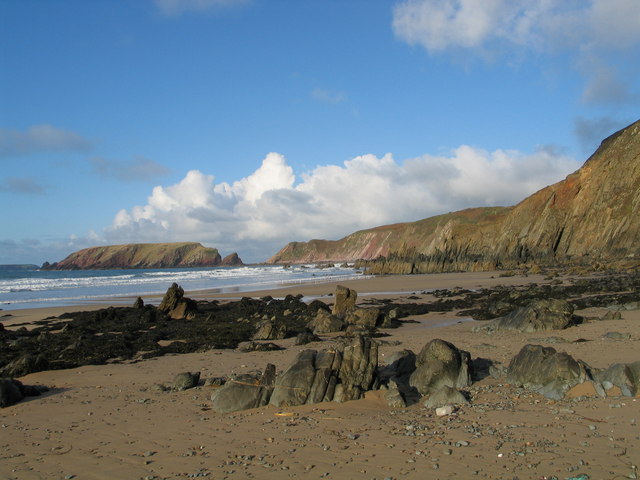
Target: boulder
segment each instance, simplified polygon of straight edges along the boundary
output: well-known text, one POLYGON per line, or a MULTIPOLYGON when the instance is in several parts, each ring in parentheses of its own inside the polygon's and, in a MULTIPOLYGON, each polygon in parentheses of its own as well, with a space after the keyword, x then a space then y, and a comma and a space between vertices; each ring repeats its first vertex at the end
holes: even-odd
POLYGON ((272 392, 275 379, 275 366, 269 363, 261 374, 244 374, 236 375, 227 380, 225 384, 214 391, 211 398, 214 410, 219 413, 228 413, 236 411, 260 407, 268 404, 272 392))
POLYGON ((434 339, 424 346, 416 359, 416 370, 411 374, 410 385, 423 395, 430 394, 440 389, 444 386, 459 388, 465 387, 471 384, 471 374, 472 366, 469 352, 457 349, 453 344, 440 339, 434 339))
POLYGON ((390 379, 388 384, 388 388, 385 394, 385 399, 389 407, 394 408, 405 408, 407 405, 405 400, 400 390, 400 387, 395 379, 390 379))
POLYGON ((316 372, 315 367, 315 358, 318 351, 312 350, 304 350, 298 354, 292 365, 282 374, 277 377, 274 390, 269 403, 277 407, 302 405, 306 403, 313 384, 316 372))
POLYGON ((133 308, 140 309, 142 309, 144 306, 144 301, 141 297, 137 297, 137 298, 133 305, 133 308))
POLYGON ((197 386, 200 379, 200 372, 191 373, 189 372, 183 372, 175 375, 172 385, 172 389, 178 391, 189 389, 197 386))
POLYGON ((377 308, 357 308, 355 307, 348 310, 345 314, 344 320, 347 325, 356 325, 371 330, 375 329, 381 311, 377 308))
POLYGON ((343 321, 325 310, 318 310, 314 319, 309 322, 306 326, 310 330, 316 335, 340 331, 344 329, 345 325, 343 321))
POLYGON ((295 343, 293 343, 297 346, 305 345, 312 342, 316 342, 321 341, 320 337, 312 333, 308 332, 301 332, 296 336, 295 343))
POLYGON ((0 407, 4 408, 12 405, 21 401, 24 397, 21 391, 19 382, 10 378, 0 378, 0 407))
POLYGON ((282 321, 273 320, 263 320, 256 325, 256 330, 252 338, 254 340, 277 340, 286 338, 287 332, 287 325, 282 321))
POLYGON ((245 353, 252 352, 278 351, 283 348, 272 342, 267 342, 263 343, 252 341, 248 342, 244 342, 238 345, 238 350, 245 353))
POLYGON ((628 364, 613 364, 605 370, 598 372, 594 374, 594 379, 602 385, 605 390, 610 390, 613 386, 618 387, 623 395, 633 397, 640 391, 640 361, 628 364))
POLYGON ((356 291, 340 285, 337 285, 335 292, 335 302, 332 311, 333 315, 343 319, 347 311, 355 307, 355 305, 357 298, 357 293, 356 291))
POLYGON ((198 311, 197 303, 193 300, 185 297, 178 302, 177 306, 168 313, 169 316, 174 319, 185 319, 190 320, 194 318, 198 311))
POLYGON ((576 385, 590 379, 588 366, 582 362, 576 360, 565 352, 556 352, 554 348, 528 344, 524 346, 521 350, 510 362, 507 372, 507 382, 539 393, 550 399, 558 400, 563 398, 566 392, 576 385))
POLYGON ((458 390, 449 386, 445 385, 444 386, 430 395, 423 405, 428 408, 437 408, 449 405, 454 405, 467 404, 469 403, 466 397, 458 390))
POLYGON ((557 330, 566 328, 572 325, 573 313, 573 305, 566 301, 554 299, 533 300, 528 306, 518 308, 505 316, 493 320, 483 325, 472 328, 474 332, 485 332, 490 333, 501 330, 513 330, 528 333, 540 331, 557 330))

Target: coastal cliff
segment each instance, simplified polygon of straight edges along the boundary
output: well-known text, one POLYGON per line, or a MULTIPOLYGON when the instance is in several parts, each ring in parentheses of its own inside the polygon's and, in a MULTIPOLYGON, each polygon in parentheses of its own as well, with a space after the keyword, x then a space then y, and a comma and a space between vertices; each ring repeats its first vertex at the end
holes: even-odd
POLYGON ((244 264, 236 253, 232 254, 222 259, 217 249, 204 247, 200 243, 190 242, 174 243, 130 244, 123 245, 102 246, 87 248, 71 254, 60 262, 52 264, 45 263, 42 268, 52 270, 128 269, 145 268, 173 268, 196 267, 233 266, 244 264))
POLYGON ((522 264, 583 263, 607 262, 613 260, 637 261, 640 256, 640 120, 607 138, 581 168, 564 180, 540 190, 512 207, 475 208, 433 217, 415 222, 383 226, 357 232, 336 241, 291 242, 270 259, 268 263, 290 263, 364 260, 360 263, 373 273, 421 273, 451 271, 475 271, 514 267, 522 264))

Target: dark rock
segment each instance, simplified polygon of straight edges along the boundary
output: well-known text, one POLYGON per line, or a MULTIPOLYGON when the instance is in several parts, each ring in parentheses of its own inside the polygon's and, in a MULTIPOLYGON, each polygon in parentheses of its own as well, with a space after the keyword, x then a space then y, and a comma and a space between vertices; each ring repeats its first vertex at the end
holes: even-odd
POLYGON ((173 283, 168 289, 163 298, 158 308, 162 313, 168 313, 176 308, 178 304, 184 295, 184 290, 177 283, 173 283))
POLYGON ((461 392, 456 389, 446 385, 443 385, 440 389, 429 395, 428 399, 424 402, 423 406, 430 408, 436 408, 448 405, 454 405, 467 404, 469 403, 466 397, 461 392))
POLYGON ((337 285, 335 292, 335 302, 332 311, 333 315, 343 319, 347 311, 355 307, 355 305, 357 298, 357 293, 356 291, 340 285, 337 285))
POLYGON ((270 404, 278 407, 283 406, 289 406, 302 405, 306 403, 315 375, 315 359, 317 352, 314 350, 304 350, 298 354, 292 365, 282 374, 278 376, 273 393, 270 400, 270 404))
POLYGON ((138 297, 134 303, 133 306, 133 308, 140 309, 144 307, 144 302, 142 298, 140 297, 138 297))
POLYGON ((260 342, 251 341, 243 343, 238 346, 238 350, 245 353, 258 351, 262 352, 269 351, 277 351, 283 349, 278 345, 271 342, 260 343, 260 342))
POLYGON ((535 300, 525 307, 520 307, 504 317, 500 317, 481 326, 474 327, 473 331, 478 332, 492 332, 502 330, 513 330, 528 333, 539 331, 557 330, 566 328, 572 324, 574 306, 568 302, 563 300, 549 299, 542 300, 535 300))
POLYGON ((344 329, 345 325, 343 321, 334 315, 324 310, 318 310, 314 319, 313 319, 307 324, 307 328, 317 335, 322 334, 340 331, 344 329))
POLYGON ((10 378, 0 378, 0 407, 4 408, 12 405, 21 401, 24 397, 21 391, 20 387, 20 383, 10 378))
POLYGON ((457 349, 453 344, 439 339, 434 339, 425 345, 417 357, 416 362, 417 368, 410 376, 410 385, 418 390, 423 395, 429 394, 438 390, 444 386, 459 388, 465 387, 471 384, 471 376, 472 366, 469 352, 457 349))
POLYGON ((49 369, 49 363, 45 357, 41 355, 26 354, 20 357, 6 365, 0 372, 0 376, 7 377, 21 377, 31 373, 42 371, 49 369))
POLYGON ((575 359, 565 352, 556 352, 554 348, 528 344, 524 346, 521 350, 511 361, 508 367, 507 382, 539 393, 550 399, 558 400, 563 398, 566 392, 576 385, 590 379, 589 368, 586 364, 575 359))
POLYGON ((214 410, 219 413, 228 413, 241 410, 256 408, 267 405, 272 392, 275 380, 275 366, 269 363, 262 374, 240 374, 229 378, 227 382, 212 393, 211 398, 214 410))
POLYGON ((274 340, 287 338, 287 327, 284 321, 270 320, 264 320, 256 325, 256 331, 252 337, 253 340, 274 340))
POLYGON ((416 367, 416 354, 410 350, 406 349, 401 351, 393 353, 386 359, 388 363, 378 368, 378 375, 381 380, 409 375, 415 371, 416 367))
POLYGON ((295 345, 299 346, 308 344, 308 343, 321 341, 321 338, 314 334, 309 332, 302 332, 297 335, 295 342, 295 345))
POLYGON ((377 308, 359 308, 353 307, 345 312, 344 320, 347 325, 356 325, 368 330, 372 330, 376 327, 378 319, 380 315, 380 310, 377 308))
POLYGON ((189 372, 184 372, 176 375, 173 381, 172 385, 172 389, 175 390, 180 391, 192 388, 198 385, 200 378, 200 372, 191 373, 189 372))
POLYGON ((374 383, 374 379, 378 364, 378 343, 369 337, 358 337, 351 344, 345 347, 338 377, 341 385, 341 390, 334 393, 334 401, 342 402, 361 398, 367 390, 371 389, 374 383))

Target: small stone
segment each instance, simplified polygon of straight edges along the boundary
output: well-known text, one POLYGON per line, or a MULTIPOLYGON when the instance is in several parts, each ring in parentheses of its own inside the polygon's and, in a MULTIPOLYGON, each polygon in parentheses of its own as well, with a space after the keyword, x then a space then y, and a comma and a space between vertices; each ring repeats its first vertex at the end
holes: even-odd
POLYGON ((454 412, 454 407, 450 405, 447 405, 447 406, 436 408, 435 412, 437 416, 441 416, 450 415, 454 412))

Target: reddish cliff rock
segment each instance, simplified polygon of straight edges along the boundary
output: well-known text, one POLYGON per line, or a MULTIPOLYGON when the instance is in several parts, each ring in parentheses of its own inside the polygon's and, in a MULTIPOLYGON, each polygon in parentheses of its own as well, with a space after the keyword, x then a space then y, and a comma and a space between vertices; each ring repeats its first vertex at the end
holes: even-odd
POLYGON ((495 207, 470 209, 429 218, 415 222, 378 227, 357 232, 337 241, 313 240, 307 243, 295 242, 286 246, 267 262, 273 263, 293 263, 331 261, 377 260, 367 264, 372 272, 398 273, 485 270, 501 267, 511 267, 527 262, 546 263, 563 262, 567 263, 606 262, 612 259, 638 260, 640 254, 640 120, 604 140, 596 151, 580 169, 562 181, 540 190, 513 207, 495 207))

